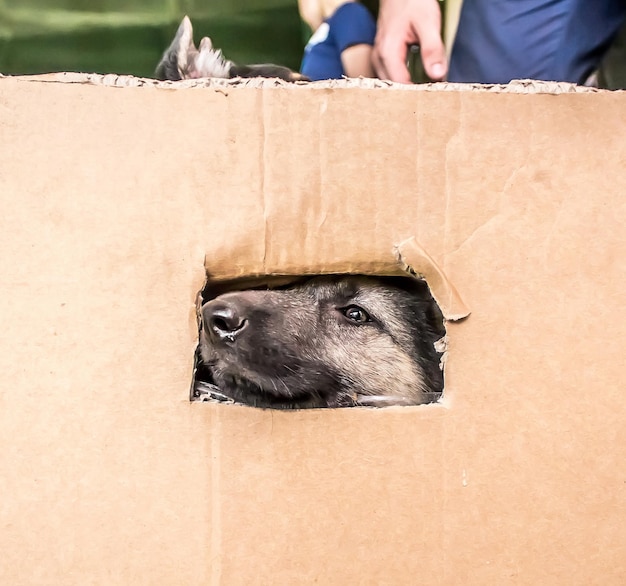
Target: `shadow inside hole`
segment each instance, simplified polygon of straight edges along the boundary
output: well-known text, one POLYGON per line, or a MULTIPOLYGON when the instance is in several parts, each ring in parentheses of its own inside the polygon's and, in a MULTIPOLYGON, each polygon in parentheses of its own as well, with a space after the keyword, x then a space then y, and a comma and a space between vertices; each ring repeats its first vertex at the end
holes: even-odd
POLYGON ((191 401, 221 401, 264 408, 291 409, 366 406, 416 405, 438 401, 443 391, 442 359, 445 330, 443 317, 425 282, 412 276, 325 275, 310 277, 269 277, 221 282, 208 281, 198 297, 199 344, 196 350, 194 376, 191 392, 191 401))

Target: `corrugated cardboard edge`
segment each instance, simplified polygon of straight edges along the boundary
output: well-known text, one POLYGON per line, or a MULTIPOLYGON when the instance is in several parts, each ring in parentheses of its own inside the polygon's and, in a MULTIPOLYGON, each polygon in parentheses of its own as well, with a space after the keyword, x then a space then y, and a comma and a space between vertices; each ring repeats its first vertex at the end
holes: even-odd
POLYGON ((64 72, 56 72, 37 75, 13 76, 0 76, 25 81, 56 83, 73 83, 99 85, 113 87, 139 87, 146 86, 165 89, 200 88, 211 88, 223 91, 237 87, 269 88, 290 87, 303 87, 323 90, 341 88, 386 89, 409 91, 463 91, 501 93, 544 94, 583 93, 598 93, 623 90, 603 90, 564 82, 542 81, 525 79, 512 81, 508 84, 449 83, 445 82, 422 84, 402 84, 379 79, 363 78, 346 78, 338 80, 329 80, 314 82, 299 82, 291 83, 276 79, 253 78, 217 79, 210 78, 179 81, 175 82, 136 77, 128 75, 64 72))

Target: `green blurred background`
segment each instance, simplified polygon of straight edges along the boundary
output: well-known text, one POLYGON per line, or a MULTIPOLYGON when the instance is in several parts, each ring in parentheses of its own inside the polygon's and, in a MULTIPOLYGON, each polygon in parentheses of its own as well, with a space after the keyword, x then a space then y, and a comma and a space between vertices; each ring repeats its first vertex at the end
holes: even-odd
POLYGON ((29 74, 64 71, 128 74, 151 77, 162 53, 171 41, 182 17, 188 13, 193 23, 196 42, 203 36, 210 36, 216 46, 222 48, 229 59, 243 63, 274 62, 298 69, 303 51, 305 33, 298 13, 297 0, 0 0, 0 74, 29 74))
MULTIPOLYGON (((189 15, 193 23, 196 43, 203 36, 210 36, 217 47, 221 48, 229 59, 241 63, 275 62, 299 70, 303 49, 310 32, 300 19, 296 0, 0 0, 0 74, 30 74, 65 71, 128 74, 151 77, 164 50, 170 43, 183 16, 189 15)), ((600 70, 601 87, 626 88, 626 24, 600 70)), ((439 0, 444 14, 444 36, 447 45, 451 46, 461 6, 461 0, 439 0)), ((413 81, 426 81, 418 54, 410 54, 409 60, 413 81)), ((378 0, 360 0, 374 8, 378 0)))

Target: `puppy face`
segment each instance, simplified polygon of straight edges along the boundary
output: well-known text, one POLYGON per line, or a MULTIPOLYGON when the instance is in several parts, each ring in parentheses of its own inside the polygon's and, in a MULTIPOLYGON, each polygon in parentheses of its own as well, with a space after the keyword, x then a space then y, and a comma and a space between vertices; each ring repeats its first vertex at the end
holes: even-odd
POLYGON ((213 382, 223 394, 243 403, 269 407, 334 407, 358 404, 416 404, 436 400, 442 391, 442 377, 434 342, 442 335, 442 326, 437 326, 439 315, 425 287, 414 279, 382 279, 359 276, 327 276, 314 278, 284 290, 248 290, 223 294, 204 304, 201 310, 202 325, 200 351, 203 366, 209 371, 213 382))

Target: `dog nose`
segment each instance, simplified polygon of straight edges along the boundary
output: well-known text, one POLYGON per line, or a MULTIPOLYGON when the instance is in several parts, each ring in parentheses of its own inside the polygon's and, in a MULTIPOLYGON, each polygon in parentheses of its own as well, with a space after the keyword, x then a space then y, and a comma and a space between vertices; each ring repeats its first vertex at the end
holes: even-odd
POLYGON ((203 310, 203 321, 211 338, 215 340, 224 340, 233 341, 245 328, 247 321, 241 309, 234 302, 214 301, 206 304, 203 310))

